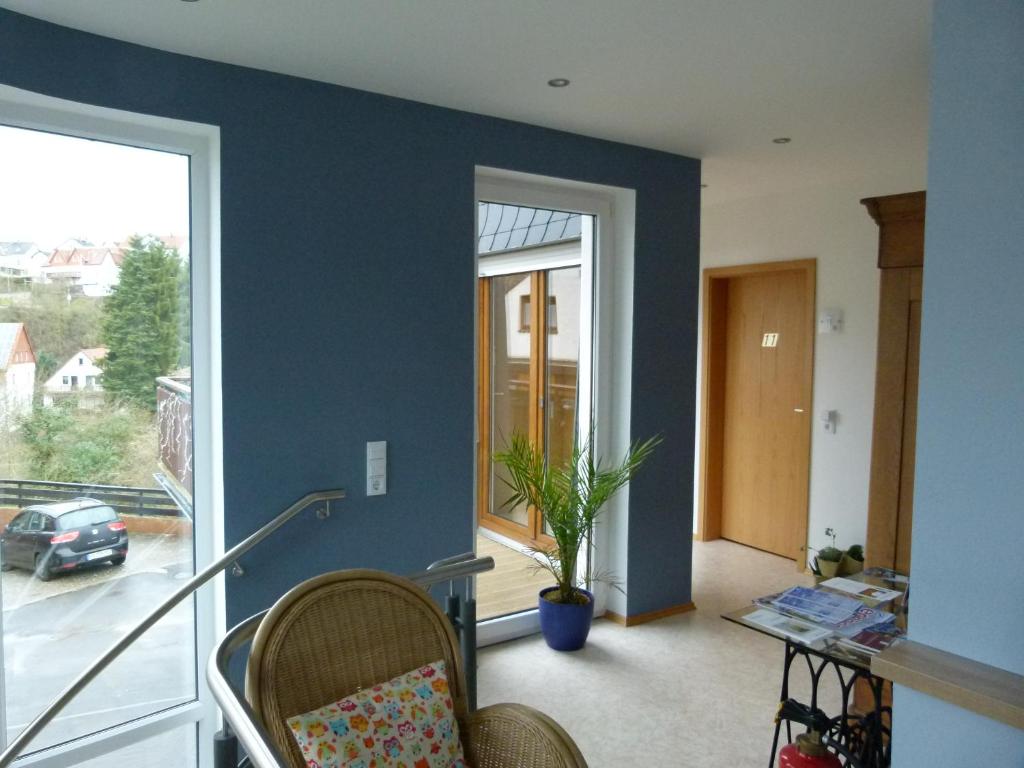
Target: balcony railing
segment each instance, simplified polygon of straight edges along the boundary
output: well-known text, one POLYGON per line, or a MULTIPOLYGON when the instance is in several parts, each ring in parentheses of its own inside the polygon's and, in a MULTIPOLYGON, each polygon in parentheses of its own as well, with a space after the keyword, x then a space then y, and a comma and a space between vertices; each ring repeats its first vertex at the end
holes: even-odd
POLYGON ((192 494, 193 472, 191 379, 183 377, 160 377, 156 379, 158 445, 158 459, 165 472, 190 499, 192 494))

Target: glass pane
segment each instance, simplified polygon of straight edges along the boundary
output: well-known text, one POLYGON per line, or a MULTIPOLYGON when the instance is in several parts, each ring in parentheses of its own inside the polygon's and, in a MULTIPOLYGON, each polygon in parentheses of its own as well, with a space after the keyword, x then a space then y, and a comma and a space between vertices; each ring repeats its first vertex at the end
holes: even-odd
POLYGON ((146 768, 190 768, 197 763, 197 725, 190 724, 175 728, 166 732, 116 750, 99 757, 76 764, 76 768, 109 768, 113 766, 146 766, 146 768))
MULTIPOLYGON (((580 343, 580 302, 581 270, 579 266, 548 271, 547 284, 547 364, 545 374, 545 406, 544 411, 546 448, 548 460, 552 465, 562 464, 570 458, 576 433, 578 370, 580 343)), ((544 529, 550 536, 550 530, 545 522, 544 529)))
MULTIPOLYGON (((181 155, 0 126, 0 167, 17 183, 0 190, 0 261, 5 279, 0 284, 0 358, 14 360, 14 385, 0 402, 0 478, 0 527, 21 510, 32 508, 41 525, 1 529, 3 695, 9 739, 38 714, 66 685, 195 571, 192 527, 191 334, 189 235, 189 158, 181 155), (77 179, 76 184, 54 184, 53 179, 77 179)), ((190 598, 153 628, 87 688, 30 746, 37 749, 73 739, 197 698, 195 606, 190 598)))
MULTIPOLYGON (((514 432, 529 435, 530 362, 531 350, 530 308, 531 273, 518 273, 491 278, 490 316, 491 330, 491 454, 504 449, 514 432)), ((523 526, 528 525, 528 508, 523 504, 510 507, 503 504, 511 494, 503 479, 508 476, 504 466, 492 462, 490 510, 493 514, 523 526)))

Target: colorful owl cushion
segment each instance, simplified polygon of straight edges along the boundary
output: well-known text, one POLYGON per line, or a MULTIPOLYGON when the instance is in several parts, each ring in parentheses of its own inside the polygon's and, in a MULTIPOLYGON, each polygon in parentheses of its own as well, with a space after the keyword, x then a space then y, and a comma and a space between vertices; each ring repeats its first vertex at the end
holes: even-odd
POLYGON ((310 712, 290 718, 287 722, 309 768, 466 768, 443 661, 437 661, 310 712))

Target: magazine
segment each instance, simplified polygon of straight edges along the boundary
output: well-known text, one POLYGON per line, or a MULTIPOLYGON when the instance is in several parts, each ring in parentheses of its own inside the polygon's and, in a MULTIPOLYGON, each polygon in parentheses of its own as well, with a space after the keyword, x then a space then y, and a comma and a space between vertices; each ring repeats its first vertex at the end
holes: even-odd
POLYGON ((856 616, 858 610, 866 606, 856 599, 812 588, 796 586, 788 589, 772 601, 772 605, 782 611, 793 614, 815 623, 834 628, 848 622, 856 616))
POLYGON ((842 577, 835 577, 822 582, 820 586, 843 592, 861 600, 871 607, 881 603, 890 601, 900 598, 903 594, 900 590, 889 589, 842 577))
POLYGON ((793 587, 780 594, 771 601, 770 607, 780 612, 788 614, 846 636, 851 636, 868 627, 891 619, 893 615, 888 612, 869 607, 857 599, 821 589, 804 587, 793 587))
POLYGON ((836 641, 841 645, 871 655, 875 654, 889 647, 902 638, 904 631, 896 626, 894 618, 868 627, 850 637, 841 637, 836 641))
POLYGON ((830 637, 832 633, 828 630, 797 618, 779 613, 768 608, 760 608, 743 617, 745 621, 753 623, 791 639, 807 645, 813 645, 830 637))

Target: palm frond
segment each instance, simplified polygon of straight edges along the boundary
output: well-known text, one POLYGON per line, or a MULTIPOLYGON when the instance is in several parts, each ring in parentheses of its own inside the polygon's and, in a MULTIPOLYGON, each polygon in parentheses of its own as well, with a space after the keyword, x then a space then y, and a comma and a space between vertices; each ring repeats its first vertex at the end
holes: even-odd
MULTIPOLYGON (((606 469, 591 449, 594 431, 591 427, 589 440, 575 442, 569 458, 561 464, 550 467, 541 448, 535 446, 520 432, 514 432, 505 449, 494 454, 494 461, 505 466, 508 475, 500 478, 512 493, 502 506, 509 508, 525 503, 541 512, 555 542, 555 547, 531 550, 540 557, 539 564, 554 576, 564 601, 570 601, 577 587, 577 564, 583 544, 591 542, 595 525, 605 505, 615 493, 629 482, 661 441, 660 436, 633 443, 620 464, 606 469)), ((604 573, 591 574, 589 548, 586 554, 586 581, 588 586, 595 580, 604 580, 604 573)))

